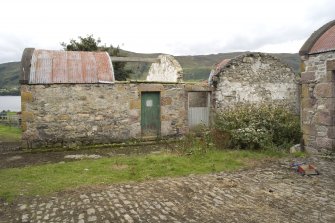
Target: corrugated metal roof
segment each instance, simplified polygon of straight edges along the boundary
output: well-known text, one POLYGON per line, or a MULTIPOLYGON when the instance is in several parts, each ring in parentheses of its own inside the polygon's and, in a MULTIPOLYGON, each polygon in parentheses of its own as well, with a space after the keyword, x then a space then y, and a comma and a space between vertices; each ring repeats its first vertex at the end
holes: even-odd
POLYGON ((64 83, 88 83, 111 82, 115 81, 112 64, 109 55, 105 52, 91 52, 69 51, 36 50, 34 50, 31 57, 30 70, 29 74, 26 80, 20 80, 32 84, 41 84, 64 83))
POLYGON ((324 52, 335 50, 335 25, 330 28, 324 33, 320 36, 311 49, 309 53, 311 54, 315 53, 319 53, 324 52))

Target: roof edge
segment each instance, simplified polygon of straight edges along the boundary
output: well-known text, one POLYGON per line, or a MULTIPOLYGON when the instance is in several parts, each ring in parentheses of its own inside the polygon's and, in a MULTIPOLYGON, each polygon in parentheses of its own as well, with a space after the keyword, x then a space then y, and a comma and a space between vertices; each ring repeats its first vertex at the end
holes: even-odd
MULTIPOLYGON (((256 56, 254 55, 267 56, 273 58, 273 59, 281 62, 282 63, 283 63, 278 57, 274 56, 273 55, 269 53, 259 52, 247 52, 229 59, 229 61, 228 62, 223 65, 225 66, 220 67, 214 75, 216 75, 221 72, 227 67, 234 63, 236 60, 241 59, 245 57, 256 56)), ((290 68, 289 65, 288 67, 290 68)), ((287 65, 286 63, 285 65, 287 65)))
POLYGON ((312 33, 312 34, 306 41, 299 51, 299 55, 301 56, 308 55, 310 50, 311 50, 314 45, 319 38, 328 30, 335 25, 335 20, 332 20, 321 27, 317 30, 312 33))
POLYGON ((20 79, 20 83, 23 84, 27 84, 29 81, 30 72, 31 62, 32 56, 35 50, 35 48, 25 48, 22 55, 21 61, 21 65, 20 69, 21 69, 20 79))

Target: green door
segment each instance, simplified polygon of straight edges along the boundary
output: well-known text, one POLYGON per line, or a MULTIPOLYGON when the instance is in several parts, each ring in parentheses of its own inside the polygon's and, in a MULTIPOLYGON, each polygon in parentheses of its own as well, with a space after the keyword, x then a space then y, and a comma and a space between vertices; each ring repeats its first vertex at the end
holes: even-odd
POLYGON ((161 123, 160 122, 160 93, 158 92, 142 92, 141 95, 141 124, 142 136, 159 136, 160 134, 161 123))

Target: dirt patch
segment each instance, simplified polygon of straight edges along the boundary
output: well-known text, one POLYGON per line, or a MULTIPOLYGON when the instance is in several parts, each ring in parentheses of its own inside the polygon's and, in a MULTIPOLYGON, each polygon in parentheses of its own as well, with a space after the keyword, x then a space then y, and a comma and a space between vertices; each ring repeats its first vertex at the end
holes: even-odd
POLYGON ((45 152, 31 152, 13 151, 5 153, 0 154, 0 169, 20 167, 45 164, 52 163, 67 162, 71 162, 82 159, 93 159, 105 157, 109 157, 129 155, 134 155, 155 153, 164 150, 168 148, 163 144, 153 144, 151 145, 125 146, 126 147, 110 147, 94 149, 82 150, 65 151, 45 152))
POLYGON ((112 169, 115 170, 123 170, 128 168, 128 165, 122 164, 114 164, 113 166, 112 164, 112 169))

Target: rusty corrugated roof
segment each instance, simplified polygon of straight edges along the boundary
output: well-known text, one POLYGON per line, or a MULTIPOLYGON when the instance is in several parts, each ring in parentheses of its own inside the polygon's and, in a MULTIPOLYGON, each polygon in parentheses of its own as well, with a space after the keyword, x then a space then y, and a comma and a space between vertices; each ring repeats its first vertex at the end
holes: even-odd
POLYGON ((311 54, 315 53, 319 53, 324 52, 335 50, 335 25, 333 26, 320 36, 311 49, 309 53, 311 54))
MULTIPOLYGON (((38 50, 34 50, 30 56, 30 70, 28 74, 21 76, 21 82, 25 83, 34 84, 70 83, 90 83, 113 82, 115 79, 112 64, 109 55, 105 52, 91 52, 69 51, 38 50)), ((28 61, 24 53, 21 61, 28 61)), ((22 71, 25 72, 24 66, 22 71)))

